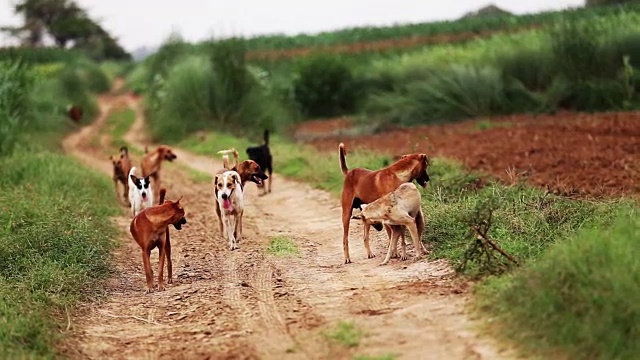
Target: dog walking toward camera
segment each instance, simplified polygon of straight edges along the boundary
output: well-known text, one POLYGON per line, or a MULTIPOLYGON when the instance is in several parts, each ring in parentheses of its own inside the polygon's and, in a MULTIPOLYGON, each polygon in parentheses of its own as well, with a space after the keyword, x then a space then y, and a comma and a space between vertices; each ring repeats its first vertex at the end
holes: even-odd
POLYGON ((120 147, 120 154, 118 158, 111 156, 108 158, 112 161, 113 169, 113 179, 116 195, 119 199, 118 188, 118 182, 121 182, 124 188, 123 197, 128 206, 130 206, 130 203, 128 203, 129 189, 129 185, 128 176, 132 167, 132 163, 126 146, 120 147))
MULTIPOLYGON (((263 136, 264 138, 264 143, 261 145, 247 148, 246 152, 249 158, 257 163, 264 172, 268 172, 268 192, 271 193, 272 181, 272 172, 273 168, 272 163, 272 157, 269 146, 269 131, 266 129, 263 136)), ((262 185, 259 184, 258 187, 263 189, 263 195, 267 193, 267 189, 264 184, 262 185)))
MULTIPOLYGON (((416 186, 412 183, 403 183, 398 188, 369 204, 362 204, 361 218, 364 225, 364 243, 369 244, 369 231, 371 225, 379 231, 381 231, 383 226, 388 227, 391 233, 387 254, 384 260, 380 265, 384 265, 388 263, 390 259, 396 251, 398 240, 403 233, 405 227, 408 229, 412 238, 417 257, 421 256, 427 252, 421 240, 425 227, 425 221, 421 206, 421 196, 416 186)), ((400 256, 401 260, 407 260, 406 249, 406 245, 403 240, 401 243, 402 252, 400 256)))
POLYGON ((185 209, 179 204, 182 197, 174 202, 165 199, 166 189, 162 188, 159 195, 160 199, 159 204, 145 209, 132 219, 130 227, 130 231, 133 238, 140 247, 146 280, 145 292, 150 293, 153 289, 153 273, 150 263, 150 254, 153 249, 157 247, 159 251, 158 290, 163 292, 165 289, 163 275, 165 259, 167 263, 168 276, 167 283, 172 284, 172 272, 171 249, 169 230, 169 226, 173 225, 177 230, 181 230, 183 225, 187 223, 185 216, 185 209))
MULTIPOLYGON (((343 233, 343 251, 345 264, 351 263, 348 240, 350 222, 354 208, 362 208, 361 204, 369 204, 391 192, 403 183, 415 181, 425 189, 430 179, 428 173, 429 160, 426 154, 413 154, 403 155, 397 162, 377 171, 361 168, 348 169, 346 163, 346 152, 344 143, 339 143, 339 161, 344 180, 341 198, 343 233)), ((369 259, 375 256, 371 251, 368 238, 365 238, 365 249, 369 259)), ((385 227, 390 237, 391 235, 390 228, 385 227)), ((366 232, 369 225, 364 225, 366 232)))
POLYGON ((151 185, 149 176, 143 177, 137 177, 135 174, 137 170, 136 167, 132 167, 129 173, 128 179, 129 187, 129 194, 128 196, 131 208, 132 217, 137 215, 141 211, 146 208, 153 206, 153 190, 151 185))
POLYGON ((231 170, 227 170, 220 174, 216 174, 214 181, 215 185, 214 189, 216 205, 218 209, 217 213, 219 220, 221 235, 227 239, 230 250, 234 250, 238 248, 238 243, 242 237, 242 220, 244 209, 244 196, 239 174, 235 171, 231 170))

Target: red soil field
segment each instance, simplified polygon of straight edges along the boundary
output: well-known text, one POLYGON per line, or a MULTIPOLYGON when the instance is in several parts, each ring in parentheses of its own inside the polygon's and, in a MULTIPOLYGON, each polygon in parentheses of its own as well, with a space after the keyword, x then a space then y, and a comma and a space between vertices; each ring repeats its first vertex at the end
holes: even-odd
MULTIPOLYGON (((344 53, 351 54, 367 52, 382 52, 399 49, 406 49, 419 46, 450 43, 453 43, 488 37, 505 32, 504 30, 486 30, 484 31, 434 35, 428 36, 415 36, 400 38, 383 40, 351 43, 352 44, 341 44, 330 46, 303 47, 279 50, 260 50, 252 51, 247 54, 247 58, 251 60, 275 60, 299 57, 308 55, 315 52, 330 53, 339 54, 344 53)), ((514 34, 520 32, 541 28, 538 24, 507 31, 514 34)))
POLYGON ((530 116, 526 115, 509 116, 489 120, 475 120, 454 124, 397 129, 378 134, 356 136, 340 135, 339 130, 348 126, 344 119, 310 122, 303 124, 296 129, 296 136, 319 149, 337 153, 338 143, 343 141, 348 149, 365 149, 397 156, 415 151, 426 152, 429 156, 453 158, 460 161, 472 170, 488 173, 508 183, 523 179, 531 184, 547 188, 554 193, 569 196, 592 197, 630 195, 640 195, 640 113, 620 113, 591 114, 561 113, 553 115, 530 116))

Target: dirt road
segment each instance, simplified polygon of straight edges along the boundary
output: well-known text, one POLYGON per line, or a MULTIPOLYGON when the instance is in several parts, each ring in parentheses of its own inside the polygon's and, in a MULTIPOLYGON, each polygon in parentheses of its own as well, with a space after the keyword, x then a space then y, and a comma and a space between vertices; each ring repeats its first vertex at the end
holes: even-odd
MULTIPOLYGON (((507 355, 493 341, 481 338, 473 329, 475 325, 464 310, 467 301, 466 286, 450 279, 452 272, 447 263, 409 260, 379 267, 386 239, 380 234, 372 240, 376 259, 366 259, 361 239, 361 225, 354 220, 351 245, 353 264, 342 265, 341 231, 339 201, 328 194, 274 174, 273 194, 260 197, 255 186, 250 184, 246 193, 245 237, 236 251, 230 252, 218 232, 210 182, 194 181, 193 170, 211 174, 221 165, 217 158, 197 156, 176 148, 177 161, 163 164, 163 185, 167 187, 169 200, 182 196, 188 222, 181 232, 172 229, 174 281, 164 292, 145 293, 140 251, 128 233, 129 218, 124 215, 115 219, 122 232, 113 234, 122 244, 114 255, 115 272, 106 289, 106 298, 85 304, 72 320, 71 335, 62 350, 69 358, 114 359, 329 359, 350 359, 355 356, 395 354, 397 359, 498 359, 507 355), (363 335, 358 345, 351 347, 331 340, 326 336, 341 322, 352 322, 363 335), (272 236, 288 237, 298 245, 300 255, 277 257, 265 251, 272 236)), ((101 131, 109 112, 120 107, 133 107, 139 116, 125 138, 132 148, 142 149, 146 143, 142 113, 137 100, 126 95, 100 98, 101 116, 92 124, 64 140, 64 148, 83 162, 110 177, 111 165, 104 146, 97 148, 90 143, 101 131)), ((152 256, 153 270, 157 274, 157 250, 152 256)), ((134 156, 134 164, 139 164, 139 158, 134 156)))

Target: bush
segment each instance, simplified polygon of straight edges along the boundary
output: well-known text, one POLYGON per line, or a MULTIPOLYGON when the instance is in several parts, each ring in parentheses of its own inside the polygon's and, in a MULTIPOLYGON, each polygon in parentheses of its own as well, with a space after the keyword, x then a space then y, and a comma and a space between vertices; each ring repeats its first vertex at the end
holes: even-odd
POLYGON ((503 334, 512 334, 529 350, 544 351, 557 355, 560 350, 569 358, 618 359, 635 359, 640 351, 640 344, 637 340, 640 335, 640 294, 637 290, 640 286, 640 266, 636 257, 640 250, 640 223, 638 214, 632 212, 624 214, 612 228, 593 228, 582 231, 570 240, 556 244, 536 262, 507 278, 495 279, 481 289, 482 311, 489 312, 500 320, 505 327, 503 334))
POLYGON ((622 109, 628 100, 628 94, 624 83, 620 80, 585 80, 572 82, 560 77, 553 82, 546 95, 548 103, 554 108, 558 108, 582 111, 604 111, 618 109, 622 109))
POLYGON ((543 91, 551 84, 556 71, 553 66, 553 58, 548 49, 542 48, 530 48, 526 49, 518 49, 504 56, 498 60, 498 66, 501 70, 506 82, 512 79, 517 80, 529 90, 534 91, 543 91))
POLYGON ((383 119, 385 123, 399 123, 405 125, 413 125, 423 123, 437 123, 457 120, 470 117, 501 114, 511 107, 506 101, 505 85, 498 70, 490 67, 462 67, 456 66, 446 71, 432 72, 428 80, 420 80, 407 83, 398 91, 390 93, 385 93, 373 96, 364 110, 370 117, 383 119))
POLYGON ((358 98, 358 90, 350 66, 339 57, 329 54, 317 54, 301 60, 297 67, 297 75, 293 82, 294 97, 304 115, 308 117, 327 117, 354 112, 358 98))
POLYGON ((234 130, 242 130, 244 134, 262 133, 265 128, 275 130, 288 124, 292 118, 291 112, 283 105, 283 101, 271 90, 267 74, 254 66, 250 72, 244 61, 244 45, 240 39, 231 39, 209 45, 209 57, 199 56, 190 56, 183 59, 168 72, 166 80, 158 77, 147 98, 149 102, 151 114, 150 119, 151 130, 156 138, 166 141, 176 141, 191 132, 207 128, 234 130))
POLYGON ((69 103, 64 105, 66 106, 72 104, 82 106, 84 119, 92 119, 98 112, 98 107, 91 95, 90 87, 82 71, 72 65, 67 65, 60 73, 58 80, 65 97, 69 103))
POLYGON ((24 64, 17 62, 0 62, 0 156, 9 154, 13 151, 21 135, 22 131, 26 125, 27 117, 27 111, 29 107, 30 93, 32 89, 34 79, 32 73, 24 64))

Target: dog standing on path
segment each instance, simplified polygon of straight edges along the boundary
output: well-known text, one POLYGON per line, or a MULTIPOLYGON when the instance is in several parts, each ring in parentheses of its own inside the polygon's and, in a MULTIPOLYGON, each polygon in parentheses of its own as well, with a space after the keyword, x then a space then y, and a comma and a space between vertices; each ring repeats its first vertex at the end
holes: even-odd
POLYGON ((145 146, 145 154, 142 159, 141 165, 142 171, 142 176, 145 177, 150 176, 153 180, 154 185, 156 189, 159 189, 161 185, 160 174, 162 163, 164 160, 171 162, 177 158, 170 147, 165 145, 161 145, 152 152, 148 152, 148 148, 145 146))
MULTIPOLYGON (((388 226, 391 231, 391 237, 386 257, 380 265, 387 264, 395 251, 397 246, 397 241, 406 226, 409 231, 418 257, 426 253, 426 249, 421 241, 421 237, 424 231, 425 225, 424 215, 421 206, 421 196, 416 186, 412 183, 407 182, 402 184, 396 189, 373 202, 369 204, 361 204, 362 209, 361 216, 364 226, 364 242, 369 244, 369 234, 370 226, 375 227, 378 231, 382 230, 382 226, 388 226)), ((406 260, 406 245, 403 240, 401 244, 402 252, 399 259, 406 260)))
POLYGON ((137 170, 136 167, 132 167, 129 173, 128 179, 129 189, 129 201, 131 205, 132 217, 136 215, 141 211, 146 208, 153 206, 153 192, 150 181, 149 176, 143 177, 137 177, 135 174, 137 170))
POLYGON ((125 202, 128 202, 129 188, 128 173, 129 175, 132 165, 129 155, 127 146, 120 147, 120 154, 118 158, 110 156, 110 160, 112 161, 113 169, 113 177, 112 177, 117 197, 119 197, 118 190, 118 182, 122 182, 124 189, 123 197, 125 202))
POLYGON ((219 209, 219 216, 221 232, 221 236, 226 236, 230 250, 234 250, 238 248, 237 244, 242 239, 242 220, 244 209, 244 199, 242 186, 240 180, 240 176, 236 171, 228 170, 221 174, 217 174, 214 181, 215 185, 214 189, 216 205, 219 209))
POLYGON ((146 293, 152 292, 153 286, 153 274, 150 263, 150 253, 156 246, 159 250, 159 258, 158 291, 165 291, 163 275, 165 258, 167 260, 168 266, 168 278, 167 283, 172 283, 172 275, 171 248, 168 229, 169 225, 173 225, 177 230, 181 230, 182 226, 187 223, 185 216, 185 211, 180 204, 181 198, 174 202, 170 201, 164 201, 164 197, 166 190, 164 188, 160 190, 160 200, 161 204, 143 210, 133 218, 130 227, 130 231, 133 238, 141 248, 143 265, 146 279, 146 293))
MULTIPOLYGON (((403 183, 415 180, 425 189, 430 178, 427 171, 429 163, 427 154, 413 154, 403 155, 399 160, 387 167, 376 171, 360 168, 348 169, 346 163, 346 152, 344 144, 339 143, 339 161, 344 180, 341 198, 343 230, 343 251, 345 264, 351 263, 348 240, 350 220, 354 208, 361 208, 361 204, 369 204, 394 190, 403 183)), ((369 245, 369 241, 365 238, 365 248, 368 258, 374 257, 369 245)))
MULTIPOLYGON (((268 178, 269 176, 268 185, 268 192, 271 193, 272 179, 272 172, 273 168, 272 163, 272 157, 269 146, 269 131, 265 129, 264 134, 264 143, 261 145, 247 148, 246 151, 250 159, 256 162, 264 172, 268 172, 268 178)), ((263 194, 266 194, 267 190, 265 186, 258 185, 258 187, 264 189, 263 194)))

